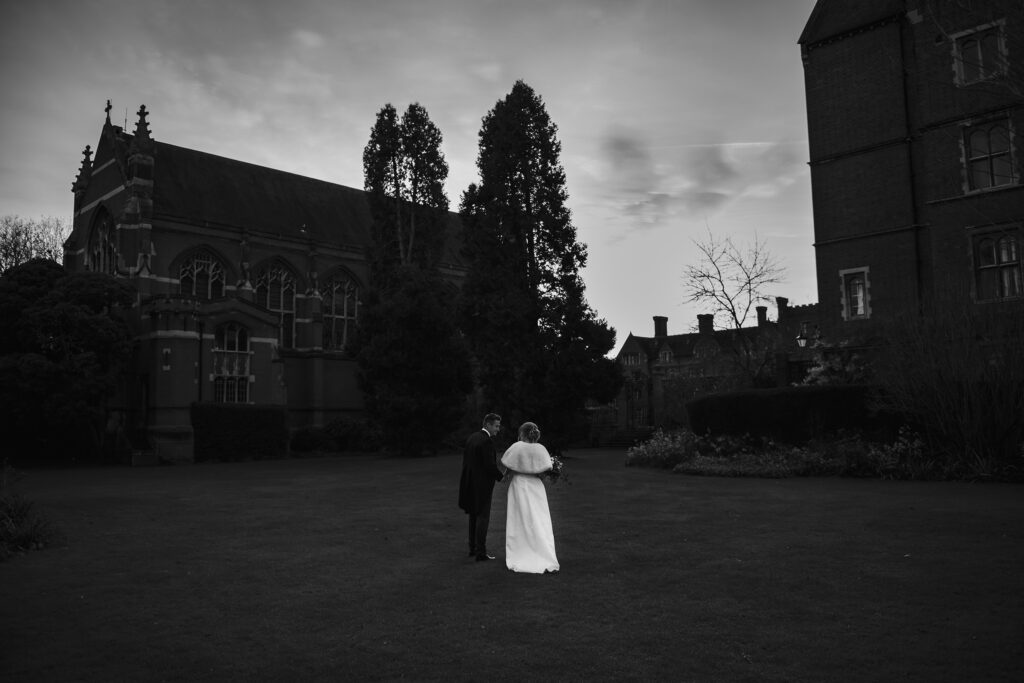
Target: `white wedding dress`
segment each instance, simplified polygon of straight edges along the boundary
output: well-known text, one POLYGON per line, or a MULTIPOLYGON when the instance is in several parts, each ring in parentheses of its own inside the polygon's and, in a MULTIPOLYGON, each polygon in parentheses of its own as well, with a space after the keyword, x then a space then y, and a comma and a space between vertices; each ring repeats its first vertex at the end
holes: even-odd
POLYGON ((535 573, 556 572, 560 568, 556 555, 552 523, 544 484, 539 475, 552 467, 551 457, 544 446, 538 443, 529 443, 520 441, 512 445, 502 457, 500 462, 514 472, 508 490, 506 529, 506 562, 508 569, 517 572, 535 573))

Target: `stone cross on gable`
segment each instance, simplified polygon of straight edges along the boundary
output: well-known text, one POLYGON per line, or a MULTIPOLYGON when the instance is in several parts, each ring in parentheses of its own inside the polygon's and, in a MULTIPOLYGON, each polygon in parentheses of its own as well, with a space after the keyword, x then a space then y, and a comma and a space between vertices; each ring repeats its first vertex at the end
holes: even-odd
POLYGON ((111 100, 107 98, 105 110, 107 122, 109 123, 110 119, 110 112, 112 108, 111 100))

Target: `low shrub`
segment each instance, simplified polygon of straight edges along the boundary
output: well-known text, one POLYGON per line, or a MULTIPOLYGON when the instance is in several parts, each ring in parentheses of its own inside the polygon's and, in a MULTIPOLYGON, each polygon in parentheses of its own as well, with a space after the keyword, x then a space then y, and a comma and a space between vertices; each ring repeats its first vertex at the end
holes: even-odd
POLYGON ((33 511, 33 503, 11 489, 15 483, 21 476, 5 462, 0 480, 0 561, 7 559, 17 553, 42 548, 55 542, 60 537, 59 530, 48 521, 36 515, 33 511))
POLYGON ((834 466, 814 451, 804 448, 780 445, 770 441, 761 442, 760 447, 753 447, 753 442, 749 440, 741 448, 734 450, 722 449, 717 452, 713 450, 695 455, 692 459, 682 462, 674 468, 675 472, 697 475, 775 478, 781 478, 797 476, 822 476, 838 474, 834 466))
POLYGON ((625 466, 640 466, 669 468, 675 466, 688 457, 692 450, 695 435, 687 430, 681 430, 667 433, 659 429, 648 439, 635 445, 627 450, 625 466))
MULTIPOLYGON (((694 475, 763 477, 824 476, 860 477, 899 480, 979 479, 975 470, 952 466, 933 456, 921 436, 909 426, 903 426, 895 440, 888 442, 870 442, 857 432, 839 432, 834 436, 812 440, 802 447, 779 443, 769 438, 731 435, 699 436, 685 429, 667 433, 659 430, 650 439, 628 449, 625 465, 670 468, 675 472, 694 475)), ((1012 470, 991 478, 1001 481, 1020 481, 1019 470, 1012 470)), ((1020 456, 1024 462, 1024 447, 1020 456)))
POLYGON ((907 479, 911 480, 960 478, 956 468, 944 467, 934 458, 930 456, 922 437, 915 431, 905 426, 900 428, 897 439, 893 443, 869 446, 868 460, 875 463, 876 475, 884 479, 907 479))

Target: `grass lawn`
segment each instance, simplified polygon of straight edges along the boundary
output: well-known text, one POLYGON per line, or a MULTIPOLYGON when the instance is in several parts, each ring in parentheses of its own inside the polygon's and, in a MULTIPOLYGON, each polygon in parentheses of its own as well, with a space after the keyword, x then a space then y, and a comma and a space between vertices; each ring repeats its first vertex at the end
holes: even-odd
POLYGON ((505 486, 496 486, 489 539, 498 561, 478 564, 466 558, 466 517, 456 507, 460 455, 413 460, 367 456, 170 467, 28 471, 19 488, 66 534, 66 547, 51 547, 0 563, 0 681, 79 681, 370 680, 975 681, 1018 680, 1024 658, 1024 489, 1020 485, 870 481, 827 478, 774 480, 695 477, 623 466, 622 450, 582 450, 568 453, 566 464, 572 483, 548 489, 561 573, 541 576, 512 574, 504 568, 505 486))

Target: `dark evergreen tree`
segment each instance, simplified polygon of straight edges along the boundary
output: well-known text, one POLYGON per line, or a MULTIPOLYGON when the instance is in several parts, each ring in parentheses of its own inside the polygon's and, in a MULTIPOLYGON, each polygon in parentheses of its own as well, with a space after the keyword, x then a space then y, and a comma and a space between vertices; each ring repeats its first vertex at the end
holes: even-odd
POLYGON ((106 402, 115 392, 131 350, 131 336, 122 312, 132 304, 132 290, 125 282, 101 273, 66 274, 61 266, 45 259, 36 259, 7 270, 0 279, 0 311, 5 332, 0 357, 0 412, 3 432, 10 443, 21 443, 23 450, 11 454, 24 463, 49 458, 88 460, 99 455, 106 415, 106 402))
POLYGON ((381 298, 379 290, 372 290, 367 300, 361 325, 367 329, 359 352, 360 380, 366 394, 367 410, 380 427, 386 445, 403 455, 417 455, 425 451, 435 451, 460 424, 472 384, 466 344, 455 328, 452 303, 455 298, 452 286, 443 284, 435 273, 414 264, 397 268, 394 286, 381 298))
POLYGON ((364 187, 368 194, 374 229, 372 255, 375 277, 385 287, 398 267, 414 263, 428 268, 436 266, 444 247, 449 203, 443 187, 449 169, 440 149, 442 135, 421 105, 415 103, 410 105, 399 121, 395 107, 387 103, 379 112, 363 155, 364 187))
POLYGON ((515 422, 528 419, 542 424, 549 446, 562 447, 580 423, 587 400, 608 401, 616 395, 621 381, 615 363, 605 356, 614 346, 614 330, 596 316, 586 301, 580 270, 586 265, 586 247, 579 242, 566 204, 565 175, 559 159, 561 150, 556 127, 548 115, 540 97, 523 81, 517 81, 509 95, 484 117, 479 137, 479 184, 472 184, 463 195, 461 211, 470 270, 464 287, 461 319, 479 370, 479 380, 489 404, 515 422))
POLYGON ((372 280, 365 298, 360 328, 360 381, 367 398, 368 413, 380 427, 386 444, 406 455, 435 449, 459 424, 471 386, 468 350, 456 324, 454 289, 445 283, 437 269, 444 251, 449 204, 443 188, 449 170, 440 148, 442 136, 421 105, 411 104, 399 122, 395 108, 389 104, 380 109, 363 157, 365 180, 374 227, 370 256, 372 280))

